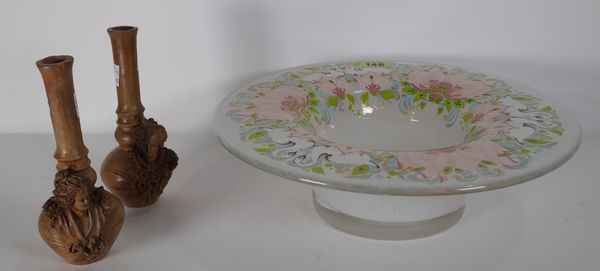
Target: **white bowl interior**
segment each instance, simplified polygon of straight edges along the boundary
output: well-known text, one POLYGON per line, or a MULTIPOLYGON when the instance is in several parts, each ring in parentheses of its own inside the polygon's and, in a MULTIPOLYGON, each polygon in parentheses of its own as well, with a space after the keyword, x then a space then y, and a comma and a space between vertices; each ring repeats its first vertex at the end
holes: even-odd
POLYGON ((430 106, 423 109, 415 109, 404 113, 394 106, 384 106, 377 108, 370 106, 362 106, 363 115, 358 116, 348 110, 343 112, 331 110, 330 114, 331 120, 329 124, 320 126, 316 131, 317 135, 327 140, 349 146, 376 150, 397 151, 421 151, 444 148, 464 144, 467 132, 458 125, 448 126, 442 115, 437 114, 436 107, 430 106))

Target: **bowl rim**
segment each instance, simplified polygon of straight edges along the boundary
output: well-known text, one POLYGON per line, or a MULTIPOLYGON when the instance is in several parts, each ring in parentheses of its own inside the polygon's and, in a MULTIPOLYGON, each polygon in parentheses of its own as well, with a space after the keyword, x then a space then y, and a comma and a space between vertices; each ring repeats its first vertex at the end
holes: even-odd
MULTIPOLYGON (((220 143, 231 153, 243 161, 269 173, 291 180, 327 188, 353 192, 409 196, 427 196, 460 194, 486 191, 510 186, 534 179, 546 174, 562 165, 574 155, 580 145, 582 138, 581 128, 575 115, 557 101, 538 90, 522 83, 488 72, 457 65, 439 62, 419 61, 400 59, 370 59, 364 60, 359 59, 355 60, 326 62, 298 66, 278 71, 251 81, 236 89, 223 98, 216 108, 213 116, 212 127, 220 143), (556 148, 548 149, 548 154, 541 160, 534 161, 526 167, 521 169, 512 169, 510 173, 504 176, 492 177, 483 176, 472 182, 446 182, 425 185, 410 181, 376 182, 369 180, 361 180, 331 176, 321 176, 307 172, 292 170, 284 164, 278 165, 275 160, 267 160, 263 157, 238 146, 233 146, 241 141, 239 135, 231 136, 231 129, 225 129, 225 120, 237 127, 235 123, 223 114, 236 93, 245 89, 254 84, 266 81, 288 72, 313 66, 351 64, 364 61, 385 62, 400 64, 429 65, 436 65, 446 68, 458 68, 473 73, 481 73, 495 79, 503 80, 523 93, 535 96, 554 108, 562 121, 563 127, 569 132, 558 139, 559 143, 556 148)), ((456 145, 460 146, 468 142, 456 145)), ((455 147, 451 146, 440 149, 455 147)))

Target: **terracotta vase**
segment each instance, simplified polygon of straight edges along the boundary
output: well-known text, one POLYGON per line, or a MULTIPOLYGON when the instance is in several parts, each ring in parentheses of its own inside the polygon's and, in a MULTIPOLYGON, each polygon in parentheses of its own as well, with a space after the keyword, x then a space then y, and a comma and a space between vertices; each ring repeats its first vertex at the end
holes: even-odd
POLYGON ((57 161, 57 172, 55 176, 53 196, 46 201, 39 219, 38 226, 41 237, 56 253, 72 264, 88 264, 101 259, 108 253, 119 233, 124 221, 124 206, 118 198, 100 187, 95 188, 96 172, 90 167, 91 163, 87 156, 88 151, 83 142, 74 90, 72 74, 73 57, 69 56, 50 56, 36 62, 43 79, 48 100, 56 144, 56 151, 54 156, 57 161))
POLYGON ((141 102, 137 61, 137 47, 136 42, 137 28, 129 26, 109 27, 108 32, 112 45, 118 101, 117 114, 117 127, 114 135, 119 145, 106 157, 102 165, 101 176, 106 186, 121 199, 127 207, 145 207, 154 203, 162 193, 178 163, 178 158, 174 151, 164 147, 167 136, 166 129, 151 118, 147 118, 143 115, 145 109, 141 102))

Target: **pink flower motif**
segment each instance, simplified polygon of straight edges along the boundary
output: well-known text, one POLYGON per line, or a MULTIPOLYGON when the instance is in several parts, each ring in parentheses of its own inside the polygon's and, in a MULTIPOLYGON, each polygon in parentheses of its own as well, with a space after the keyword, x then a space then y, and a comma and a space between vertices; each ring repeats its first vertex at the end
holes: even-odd
POLYGON ((452 100, 457 100, 461 97, 457 93, 463 88, 453 84, 449 82, 441 82, 437 80, 428 80, 430 81, 414 86, 420 91, 429 93, 432 98, 436 100, 440 100, 445 97, 452 100))
POLYGON ((391 76, 383 74, 377 74, 373 72, 370 72, 366 74, 358 75, 356 79, 357 80, 357 84, 360 89, 369 91, 373 95, 377 95, 379 91, 387 89, 391 89, 392 85, 392 80, 391 76))
POLYGON ((346 89, 344 88, 338 88, 340 87, 333 89, 333 93, 336 95, 341 97, 345 95, 345 93, 346 89))
POLYGON ((495 102, 490 101, 480 104, 478 104, 473 111, 474 112, 474 116, 472 120, 473 123, 484 128, 480 131, 479 136, 484 136, 491 135, 493 136, 498 135, 513 128, 508 118, 504 118, 507 114, 507 106, 495 102))
POLYGON ((444 97, 453 100, 469 98, 482 94, 491 90, 491 87, 484 81, 479 81, 470 79, 464 75, 460 74, 450 74, 445 69, 439 68, 433 68, 430 70, 419 70, 411 73, 408 77, 409 82, 422 92, 429 92, 433 99, 440 99, 444 97))
POLYGON ((408 169, 423 168, 419 173, 426 179, 439 178, 446 181, 447 177, 444 171, 447 168, 456 168, 473 171, 478 167, 482 160, 493 166, 502 167, 514 167, 518 163, 505 156, 497 155, 509 150, 489 140, 476 140, 456 147, 424 152, 402 152, 397 154, 397 159, 399 163, 398 169, 408 169))
POLYGON ((243 116, 249 117, 254 115, 257 120, 262 120, 266 119, 287 121, 300 119, 306 111, 306 107, 308 106, 308 99, 305 91, 301 88, 293 86, 280 86, 273 88, 265 86, 261 86, 253 90, 254 93, 260 93, 261 95, 253 99, 252 100, 252 106, 246 106, 232 110, 231 112, 243 116))
POLYGON ((436 92, 434 92, 430 94, 430 97, 435 100, 442 100, 444 97, 444 95, 440 93, 436 92))
POLYGON ((308 101, 306 97, 303 97, 301 101, 296 98, 289 95, 286 99, 281 102, 280 108, 282 111, 286 111, 296 113, 300 115, 304 114, 306 106, 308 105, 308 101))
POLYGON ((484 113, 480 112, 476 112, 474 116, 472 122, 479 122, 483 119, 484 115, 484 113))
POLYGON ((351 92, 352 88, 351 84, 343 77, 329 78, 331 77, 323 77, 315 82, 316 87, 322 92, 331 94, 336 95, 340 97, 344 96, 346 92, 351 92))

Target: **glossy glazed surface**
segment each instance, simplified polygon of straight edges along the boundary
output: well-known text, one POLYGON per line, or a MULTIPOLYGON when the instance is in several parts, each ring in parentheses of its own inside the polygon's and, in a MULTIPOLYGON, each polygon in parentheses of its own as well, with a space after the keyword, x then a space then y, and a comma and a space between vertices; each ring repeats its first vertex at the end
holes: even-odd
POLYGON ((460 68, 439 65, 384 61, 361 61, 335 64, 319 64, 295 68, 274 74, 247 85, 230 94, 219 106, 214 117, 214 129, 223 145, 241 159, 266 171, 295 180, 342 190, 381 194, 410 195, 433 195, 463 193, 493 189, 527 181, 550 171, 566 161, 576 151, 581 139, 581 132, 576 119, 556 102, 529 87, 493 76, 460 68))

